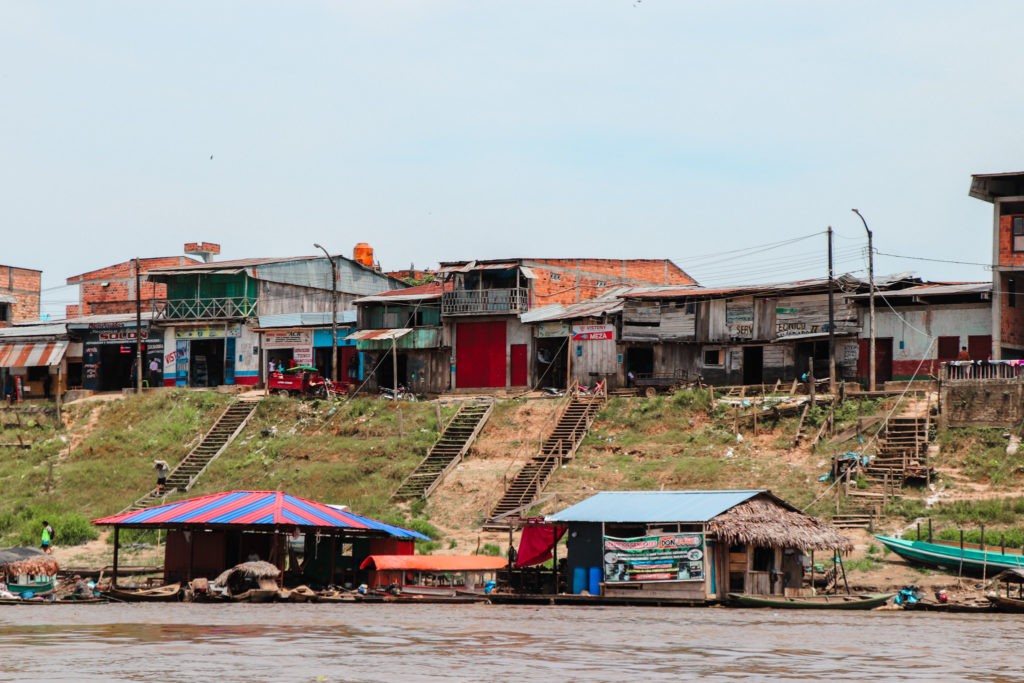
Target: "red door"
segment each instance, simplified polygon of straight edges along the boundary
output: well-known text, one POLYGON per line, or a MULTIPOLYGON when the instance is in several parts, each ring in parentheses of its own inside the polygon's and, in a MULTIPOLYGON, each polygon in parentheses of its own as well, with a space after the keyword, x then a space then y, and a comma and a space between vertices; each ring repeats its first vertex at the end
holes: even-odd
POLYGON ((972 335, 968 337, 968 351, 972 360, 988 360, 992 353, 992 339, 991 335, 972 335))
POLYGON ((525 386, 528 384, 527 373, 527 344, 513 344, 511 347, 511 386, 525 386))
POLYGON ((456 384, 458 388, 482 388, 506 386, 506 324, 504 320, 483 322, 458 323, 456 327, 456 384))
MULTIPOLYGON (((891 380, 893 375, 893 338, 875 338, 876 384, 891 380)), ((857 373, 859 377, 867 378, 869 374, 869 348, 870 344, 868 339, 859 339, 859 351, 857 367, 857 373)))

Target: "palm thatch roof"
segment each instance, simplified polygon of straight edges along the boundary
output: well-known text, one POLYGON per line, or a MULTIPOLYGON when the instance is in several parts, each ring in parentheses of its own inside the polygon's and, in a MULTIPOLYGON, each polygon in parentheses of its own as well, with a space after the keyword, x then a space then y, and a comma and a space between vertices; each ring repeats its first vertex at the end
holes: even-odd
POLYGON ((274 565, 265 561, 249 561, 237 565, 223 572, 214 580, 213 585, 219 588, 227 588, 229 594, 233 595, 243 592, 247 584, 252 581, 263 587, 264 583, 273 580, 280 574, 280 570, 274 565))
POLYGON ((744 544, 763 547, 797 548, 817 550, 828 549, 852 549, 852 542, 828 524, 789 507, 773 496, 761 495, 735 506, 711 520, 707 528, 725 542, 731 544, 744 544))
POLYGON ((0 550, 0 577, 15 578, 21 575, 52 576, 59 571, 59 564, 49 556, 42 552, 33 548, 19 547, 15 547, 0 550))

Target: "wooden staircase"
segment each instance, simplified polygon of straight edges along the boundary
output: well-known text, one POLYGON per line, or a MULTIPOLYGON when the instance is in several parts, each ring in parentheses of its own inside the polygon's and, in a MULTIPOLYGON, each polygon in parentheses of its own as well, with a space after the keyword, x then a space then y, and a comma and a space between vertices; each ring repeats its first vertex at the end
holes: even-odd
POLYGON ((155 488, 128 506, 122 512, 147 508, 163 502, 170 493, 177 491, 188 491, 213 460, 217 458, 242 430, 252 415, 260 400, 256 399, 237 399, 229 405, 202 439, 167 476, 166 490, 162 493, 155 488))
POLYGON ((858 468, 859 477, 868 484, 863 490, 850 481, 845 482, 846 496, 850 503, 845 514, 837 514, 833 519, 833 525, 842 528, 871 528, 887 502, 892 499, 901 497, 903 486, 909 479, 928 479, 931 469, 928 460, 928 447, 931 425, 931 405, 929 401, 916 401, 900 414, 887 420, 882 430, 876 454, 867 465, 858 468))
POLYGON ((510 525, 509 517, 532 506, 555 470, 565 462, 572 458, 605 400, 604 396, 584 396, 574 395, 570 399, 551 433, 543 443, 538 454, 528 461, 507 486, 503 497, 493 509, 488 519, 482 527, 486 530, 506 530, 510 525))
POLYGON ((464 402, 424 458, 393 495, 391 499, 402 498, 427 498, 442 481, 447 474, 463 459, 491 414, 494 404, 493 399, 478 399, 464 402))

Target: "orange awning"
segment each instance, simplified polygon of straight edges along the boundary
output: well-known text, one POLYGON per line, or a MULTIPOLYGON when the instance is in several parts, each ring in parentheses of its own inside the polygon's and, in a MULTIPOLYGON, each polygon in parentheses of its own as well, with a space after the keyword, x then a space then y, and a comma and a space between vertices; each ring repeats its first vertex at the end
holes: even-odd
POLYGON ((362 563, 359 569, 375 569, 379 571, 397 570, 410 571, 441 571, 446 572, 469 571, 492 571, 506 567, 509 563, 505 558, 485 555, 370 555, 362 563))
POLYGON ((20 367, 58 366, 63 358, 69 342, 61 339, 61 341, 30 343, 6 343, 0 344, 0 367, 12 368, 20 367))

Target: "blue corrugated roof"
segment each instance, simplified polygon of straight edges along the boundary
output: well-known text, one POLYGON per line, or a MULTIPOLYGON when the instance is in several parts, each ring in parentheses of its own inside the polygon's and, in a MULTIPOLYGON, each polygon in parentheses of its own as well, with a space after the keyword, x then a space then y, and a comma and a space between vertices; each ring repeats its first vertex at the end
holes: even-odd
POLYGON ((562 522, 643 523, 670 522, 707 522, 733 507, 765 491, 759 490, 733 490, 729 491, 623 491, 601 492, 562 511, 547 517, 547 521, 562 522))

